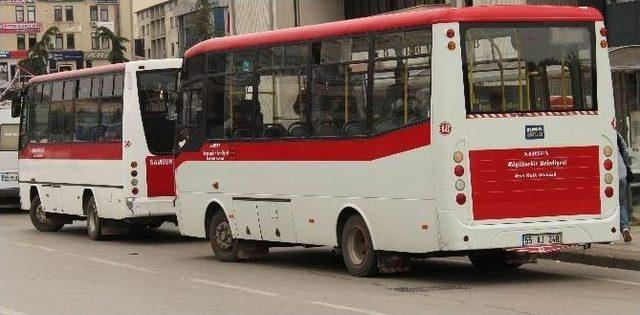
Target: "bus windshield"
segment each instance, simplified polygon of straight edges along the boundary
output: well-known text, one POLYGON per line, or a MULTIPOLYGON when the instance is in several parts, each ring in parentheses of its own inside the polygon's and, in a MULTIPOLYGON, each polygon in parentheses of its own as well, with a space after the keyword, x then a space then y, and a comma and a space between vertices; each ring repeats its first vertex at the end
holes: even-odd
POLYGON ((514 26, 473 24, 463 28, 464 43, 463 47, 466 97, 468 113, 499 113, 588 110, 596 110, 595 91, 594 40, 593 30, 586 25, 569 26, 529 25, 514 26))
POLYGON ((169 93, 175 91, 176 77, 178 69, 164 69, 160 70, 141 71, 137 73, 138 85, 138 91, 140 106, 145 134, 150 152, 156 154, 169 153, 173 151, 173 135, 175 127, 175 122, 167 118, 167 107, 169 99, 169 93))

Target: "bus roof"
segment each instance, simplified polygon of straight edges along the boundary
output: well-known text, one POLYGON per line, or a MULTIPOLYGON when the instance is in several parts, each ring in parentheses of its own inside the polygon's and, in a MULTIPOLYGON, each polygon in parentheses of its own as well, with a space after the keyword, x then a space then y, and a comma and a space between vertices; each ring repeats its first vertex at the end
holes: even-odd
POLYGON ((37 76, 29 80, 26 85, 30 85, 40 83, 62 80, 77 78, 87 76, 118 72, 124 72, 125 68, 125 63, 119 63, 115 64, 112 64, 77 70, 67 71, 37 76))
POLYGON ((506 6, 485 6, 454 8, 428 8, 419 10, 387 14, 355 19, 334 22, 272 31, 214 38, 201 42, 186 51, 185 58, 189 58, 204 53, 278 44, 289 43, 372 32, 451 22, 588 22, 599 21, 603 19, 601 14, 597 9, 585 7, 508 5, 506 6))

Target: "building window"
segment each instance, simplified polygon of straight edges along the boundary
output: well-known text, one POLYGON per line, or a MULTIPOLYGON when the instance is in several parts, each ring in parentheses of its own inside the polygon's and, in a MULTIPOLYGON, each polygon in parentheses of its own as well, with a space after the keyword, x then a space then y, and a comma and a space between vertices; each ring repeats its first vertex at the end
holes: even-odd
POLYGON ((171 56, 174 57, 175 55, 175 48, 174 43, 171 43, 171 56))
POLYGON ((151 58, 151 53, 150 49, 147 49, 147 58, 151 58))
POLYGON ((141 37, 144 37, 145 33, 145 27, 143 24, 142 28, 141 37))
POLYGON ((85 60, 85 68, 92 68, 92 60, 85 60))
POLYGON ((63 20, 62 15, 62 7, 60 6, 55 6, 54 9, 54 21, 56 22, 60 22, 63 20))
POLYGON ((27 21, 30 22, 35 22, 36 20, 36 10, 35 6, 28 6, 27 9, 27 21))
POLYGON ((23 34, 17 34, 17 49, 20 50, 26 50, 25 37, 25 35, 23 34))
POLYGON ((174 28, 174 17, 170 17, 170 28, 174 28))
POLYGON ((109 21, 109 16, 107 7, 101 7, 100 10, 100 21, 109 21))
POLYGON ((99 49, 100 47, 100 42, 98 37, 96 37, 96 33, 91 33, 91 39, 92 49, 99 49))
POLYGON ((110 47, 110 42, 108 38, 104 37, 102 38, 101 39, 101 49, 109 49, 110 47))
POLYGON ((90 20, 93 21, 98 21, 98 7, 96 6, 90 6, 90 20))
POLYGON ((150 26, 151 25, 147 24, 146 35, 148 36, 150 33, 150 26))
POLYGON ((37 41, 36 34, 29 34, 28 36, 28 40, 29 48, 33 48, 36 44, 37 41))
POLYGON ((75 35, 72 33, 68 33, 67 35, 66 33, 67 41, 67 49, 75 49, 75 35))
POLYGON ((55 49, 63 49, 63 35, 61 34, 56 34, 55 37, 55 49))
POLYGON ((73 10, 73 6, 65 6, 65 15, 66 21, 73 21, 74 19, 73 10))
POLYGON ((15 9, 16 18, 16 22, 24 22, 24 7, 22 6, 16 6, 15 9))

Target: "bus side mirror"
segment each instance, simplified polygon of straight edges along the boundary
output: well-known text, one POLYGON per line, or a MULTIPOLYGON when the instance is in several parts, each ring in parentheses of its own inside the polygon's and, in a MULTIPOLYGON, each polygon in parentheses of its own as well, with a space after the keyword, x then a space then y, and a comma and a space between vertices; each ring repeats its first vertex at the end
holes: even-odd
POLYGON ((22 98, 19 94, 12 99, 11 106, 11 115, 13 118, 17 118, 20 117, 21 113, 22 106, 21 102, 22 98))

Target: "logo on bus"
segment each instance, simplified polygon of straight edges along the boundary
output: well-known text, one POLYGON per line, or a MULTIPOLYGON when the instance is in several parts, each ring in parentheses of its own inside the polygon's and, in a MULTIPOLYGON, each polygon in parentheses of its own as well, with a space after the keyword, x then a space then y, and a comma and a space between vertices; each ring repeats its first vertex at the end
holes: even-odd
POLYGON ((451 134, 453 128, 449 122, 444 121, 442 122, 441 122, 439 126, 439 130, 440 134, 445 136, 451 134))

